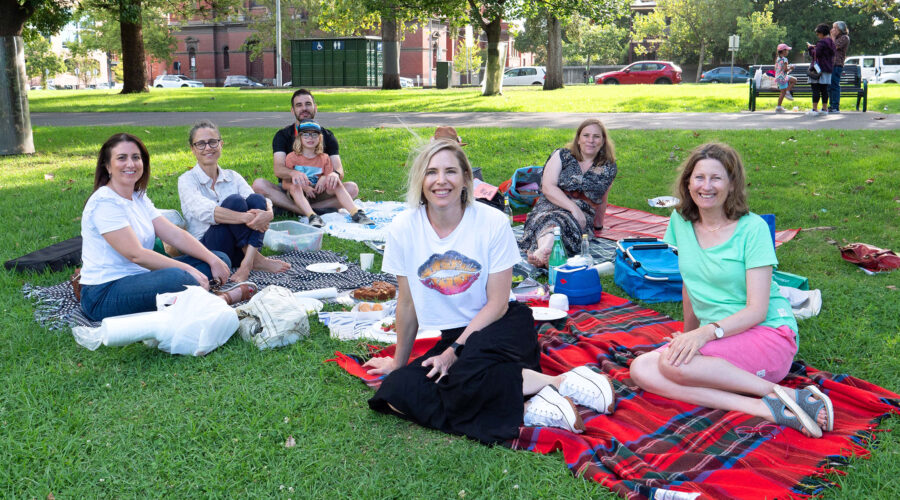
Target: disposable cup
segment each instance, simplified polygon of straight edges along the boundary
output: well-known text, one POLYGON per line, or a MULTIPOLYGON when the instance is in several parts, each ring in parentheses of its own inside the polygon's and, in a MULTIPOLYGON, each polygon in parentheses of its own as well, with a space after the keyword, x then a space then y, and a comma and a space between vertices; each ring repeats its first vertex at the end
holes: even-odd
POLYGON ((368 270, 372 267, 374 259, 374 253, 360 253, 360 265, 363 270, 368 270))

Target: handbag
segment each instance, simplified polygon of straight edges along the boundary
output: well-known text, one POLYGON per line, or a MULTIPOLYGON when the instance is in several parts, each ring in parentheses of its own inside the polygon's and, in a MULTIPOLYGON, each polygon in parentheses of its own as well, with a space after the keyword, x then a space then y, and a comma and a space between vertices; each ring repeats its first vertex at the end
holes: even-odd
POLYGON ((811 80, 818 80, 821 76, 821 71, 816 71, 816 64, 812 64, 808 67, 807 72, 808 78, 811 80))

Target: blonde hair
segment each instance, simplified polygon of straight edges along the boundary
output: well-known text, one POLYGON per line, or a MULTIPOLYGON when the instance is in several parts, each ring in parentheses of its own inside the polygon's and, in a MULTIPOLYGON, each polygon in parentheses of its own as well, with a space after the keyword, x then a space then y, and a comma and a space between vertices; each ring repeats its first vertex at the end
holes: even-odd
MULTIPOLYGON (((302 137, 302 133, 299 133, 295 138, 292 145, 292 148, 295 153, 302 156, 303 148, 302 137)), ((315 154, 322 154, 324 151, 324 139, 323 134, 319 133, 319 140, 314 150, 315 154)))
POLYGON ((407 187, 407 203, 414 208, 427 204, 423 192, 425 173, 434 156, 441 151, 448 150, 456 157, 463 174, 464 186, 460 202, 464 208, 474 202, 474 185, 472 167, 466 155, 458 143, 446 140, 436 140, 424 144, 414 151, 409 162, 409 169, 407 187))
POLYGON ((603 123, 598 119, 594 118, 590 118, 583 121, 576 130, 573 141, 568 144, 567 148, 578 161, 585 160, 578 144, 578 139, 584 128, 591 125, 595 125, 599 127, 603 136, 604 144, 595 159, 594 164, 600 164, 608 162, 615 162, 614 143, 610 138, 607 130, 603 123))

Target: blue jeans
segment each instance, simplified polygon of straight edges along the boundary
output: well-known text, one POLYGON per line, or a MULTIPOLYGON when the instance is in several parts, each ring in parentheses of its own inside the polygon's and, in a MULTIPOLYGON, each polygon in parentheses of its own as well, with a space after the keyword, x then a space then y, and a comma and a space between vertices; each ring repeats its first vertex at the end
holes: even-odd
MULTIPOLYGON (((210 227, 200 240, 210 250, 225 253, 234 265, 240 265, 244 257, 244 248, 248 245, 258 249, 262 246, 264 233, 259 231, 254 231, 244 224, 215 224, 210 227)), ((265 198, 258 194, 251 194, 245 199, 236 194, 227 197, 222 203, 221 207, 237 212, 246 212, 251 209, 266 210, 267 206, 265 198)))
MULTIPOLYGON (((100 321, 107 317, 156 310, 156 294, 183 291, 187 285, 198 285, 196 279, 187 271, 176 268, 167 268, 124 277, 98 285, 82 285, 81 294, 81 307, 87 317, 93 321, 100 321)), ((195 268, 212 280, 212 276, 209 264, 191 256, 185 255, 174 258, 195 268)), ((229 266, 230 260, 227 255, 220 252, 213 252, 229 266)))
POLYGON ((841 91, 840 86, 840 80, 844 66, 834 66, 832 74, 830 86, 829 87, 830 101, 829 110, 840 110, 840 95, 841 91))

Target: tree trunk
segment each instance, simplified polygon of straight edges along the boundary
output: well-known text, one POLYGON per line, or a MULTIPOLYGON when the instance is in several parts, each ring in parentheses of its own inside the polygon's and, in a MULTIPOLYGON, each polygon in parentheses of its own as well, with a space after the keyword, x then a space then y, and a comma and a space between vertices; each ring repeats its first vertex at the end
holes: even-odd
POLYGON ((502 78, 505 62, 500 60, 500 54, 499 45, 501 33, 501 18, 497 17, 487 24, 483 26, 487 39, 487 61, 485 73, 485 83, 483 96, 497 95, 501 92, 502 78))
POLYGON ((701 77, 703 68, 703 62, 705 57, 706 41, 701 41, 699 56, 698 67, 695 80, 695 83, 698 83, 701 77))
POLYGON ((31 154, 35 152, 27 96, 27 80, 25 66, 23 37, 4 34, 0 38, 0 95, 0 130, 0 155, 31 154))
POLYGON ((382 15, 382 21, 381 28, 383 44, 383 77, 382 90, 401 89, 399 75, 399 60, 400 48, 398 24, 395 15, 382 15))
POLYGON ((123 76, 123 85, 122 94, 148 92, 146 78, 146 62, 142 35, 141 0, 120 0, 120 25, 122 52, 123 76))
POLYGON ((564 87, 562 69, 562 47, 561 26, 558 18, 553 15, 549 15, 547 20, 548 28, 547 63, 545 78, 543 85, 543 90, 552 90, 559 89, 564 87))

